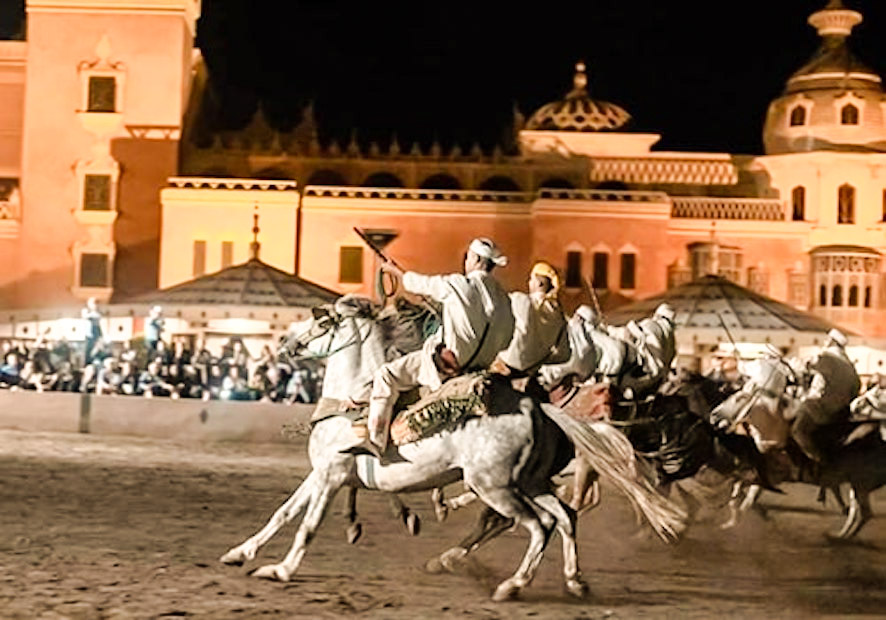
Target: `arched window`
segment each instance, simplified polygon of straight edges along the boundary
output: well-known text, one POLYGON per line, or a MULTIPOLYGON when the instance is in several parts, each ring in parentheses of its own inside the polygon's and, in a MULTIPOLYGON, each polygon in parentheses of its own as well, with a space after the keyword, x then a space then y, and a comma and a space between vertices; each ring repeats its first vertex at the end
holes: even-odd
POLYGON ((565 287, 570 288, 580 288, 582 285, 582 260, 583 256, 582 252, 576 251, 567 251, 566 256, 565 287))
POLYGON ((843 224, 854 224, 854 219, 855 193, 855 188, 847 183, 838 188, 838 223, 843 224))
POLYGON ((857 107, 852 104, 846 104, 841 110, 841 124, 846 125, 857 125, 859 121, 859 111, 857 107))
POLYGON ((819 289, 819 306, 823 307, 827 306, 827 289, 825 285, 821 285, 819 289))
POLYGON ((254 176, 259 179, 282 180, 292 179, 294 177, 283 169, 272 167, 263 169, 256 173, 254 176))
POLYGON ((859 299, 858 290, 858 286, 854 284, 849 287, 848 306, 853 307, 857 307, 859 299))
POLYGON ((791 110, 790 117, 790 126, 801 126, 805 124, 806 120, 806 111, 805 107, 798 105, 791 110))
POLYGON ((539 188, 560 189, 575 189, 574 185, 569 181, 561 177, 555 177, 553 178, 549 178, 540 183, 539 188))
POLYGON ((361 185, 365 187, 398 188, 402 188, 404 185, 400 178, 391 173, 385 172, 378 172, 368 176, 361 185))
POLYGON ((797 221, 801 221, 805 220, 805 187, 801 186, 797 186, 792 191, 792 220, 797 221))
POLYGON ((843 305, 842 300, 842 285, 835 285, 832 290, 831 306, 838 307, 843 305))
POLYGON ((457 179, 450 175, 441 173, 433 175, 425 179, 420 185, 420 189, 461 190, 461 185, 457 179))
POLYGON ((596 289, 608 289, 608 262, 609 254, 605 252, 595 252, 593 255, 593 275, 592 286, 596 289))
POLYGON ((317 185, 340 186, 348 185, 345 179, 339 172, 326 169, 314 171, 305 183, 305 185, 317 185))
POLYGON ((599 183, 596 187, 596 189, 607 190, 625 191, 629 190, 629 186, 625 183, 621 181, 615 180, 610 180, 599 183))
POLYGON ((517 192, 521 191, 520 186, 510 178, 502 175, 497 175, 488 178, 479 185, 479 189, 486 191, 517 192))
POLYGON ((872 290, 871 286, 865 286, 864 303, 864 308, 871 308, 871 296, 872 290))

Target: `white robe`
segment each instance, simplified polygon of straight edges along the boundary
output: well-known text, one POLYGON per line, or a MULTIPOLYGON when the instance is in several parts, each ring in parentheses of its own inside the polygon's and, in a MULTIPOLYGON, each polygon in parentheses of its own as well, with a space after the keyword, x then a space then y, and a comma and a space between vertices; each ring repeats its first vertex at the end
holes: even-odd
POLYGON ((569 360, 571 350, 566 328, 566 321, 558 304, 539 293, 528 294, 520 291, 510 293, 510 302, 514 317, 514 327, 513 336, 507 348, 499 354, 499 358, 512 369, 532 375, 543 364, 561 363, 569 360))
POLYGON ((540 380, 543 386, 550 389, 562 382, 568 375, 575 375, 579 382, 583 382, 589 379, 597 369, 597 350, 592 335, 593 327, 575 314, 567 323, 567 335, 569 342, 571 354, 569 360, 564 363, 544 365, 539 370, 540 380))
POLYGON ((440 387, 441 381, 433 360, 433 354, 440 343, 453 352, 458 363, 464 370, 488 367, 500 351, 508 346, 512 338, 514 327, 514 318, 508 296, 494 277, 483 270, 475 270, 466 276, 461 274, 435 275, 430 276, 406 271, 402 280, 404 289, 412 293, 427 296, 442 304, 443 325, 423 344, 422 362, 417 382, 436 390, 440 387))

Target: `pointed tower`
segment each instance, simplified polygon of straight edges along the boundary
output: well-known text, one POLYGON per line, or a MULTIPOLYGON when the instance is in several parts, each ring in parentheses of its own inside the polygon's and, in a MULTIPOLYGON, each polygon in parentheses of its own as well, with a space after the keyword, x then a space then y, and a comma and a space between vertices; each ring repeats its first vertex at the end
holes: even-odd
POLYGON ((194 29, 200 10, 200 0, 130 0, 122 3, 103 0, 27 0, 27 64, 22 166, 22 210, 20 284, 16 288, 14 304, 21 306, 55 305, 95 296, 104 301, 127 297, 157 288, 160 229, 159 192, 178 171, 179 140, 192 76, 194 29))

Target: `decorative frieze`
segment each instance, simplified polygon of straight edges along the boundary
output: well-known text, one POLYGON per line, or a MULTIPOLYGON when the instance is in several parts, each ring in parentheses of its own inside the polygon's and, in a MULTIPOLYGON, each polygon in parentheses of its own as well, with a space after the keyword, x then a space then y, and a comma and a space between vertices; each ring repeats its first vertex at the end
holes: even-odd
POLYGON ((734 198, 692 197, 671 197, 672 205, 672 217, 677 218, 710 219, 785 221, 785 206, 784 201, 773 199, 734 198))
POLYGON ((593 157, 590 163, 590 181, 599 182, 616 180, 629 183, 656 184, 660 183, 679 184, 725 185, 735 185, 738 181, 738 172, 730 159, 702 159, 650 157, 629 158, 619 157, 593 157))

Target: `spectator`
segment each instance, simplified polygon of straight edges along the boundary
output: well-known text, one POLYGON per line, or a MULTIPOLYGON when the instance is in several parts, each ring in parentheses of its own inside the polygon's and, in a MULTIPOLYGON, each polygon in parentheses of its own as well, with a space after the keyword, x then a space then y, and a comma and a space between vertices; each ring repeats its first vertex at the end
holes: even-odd
POLYGON ((123 376, 116 359, 112 357, 107 357, 103 359, 97 374, 96 385, 95 391, 96 395, 109 394, 118 394, 123 380, 123 376))
POLYGON ((4 358, 4 362, 0 367, 0 385, 13 386, 18 384, 22 366, 20 362, 20 358, 18 353, 13 351, 11 347, 9 347, 4 358))
POLYGON ((143 372, 139 375, 138 389, 144 397, 170 396, 175 388, 163 378, 160 373, 160 364, 156 361, 151 361, 143 372))
POLYGON ((119 393, 125 395, 141 395, 139 388, 139 374, 136 370, 135 364, 131 361, 127 360, 120 361, 120 369, 121 379, 118 388, 119 393))
POLYGON ((101 323, 102 315, 98 308, 96 297, 91 297, 87 300, 86 307, 82 310, 81 315, 85 323, 86 338, 84 355, 86 364, 92 361, 96 345, 101 341, 103 337, 101 323))
POLYGON ((241 374, 239 365, 234 364, 229 367, 227 375, 223 379, 219 398, 223 400, 252 400, 252 395, 245 380, 241 374))
POLYGON ((147 347, 149 358, 156 350, 158 342, 161 341, 165 322, 162 316, 162 309, 160 305, 155 305, 150 309, 148 318, 146 322, 144 331, 145 335, 145 343, 147 347))

